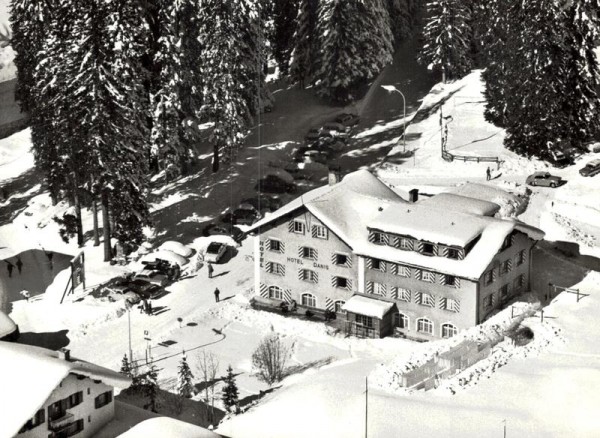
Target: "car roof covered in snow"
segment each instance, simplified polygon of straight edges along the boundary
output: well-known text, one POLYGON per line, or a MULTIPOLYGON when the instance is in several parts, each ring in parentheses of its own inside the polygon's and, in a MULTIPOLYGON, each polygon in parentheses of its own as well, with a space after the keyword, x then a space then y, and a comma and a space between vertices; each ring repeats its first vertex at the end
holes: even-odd
POLYGON ((82 375, 96 380, 100 380, 110 386, 124 388, 129 386, 131 382, 129 378, 122 374, 94 364, 73 358, 69 360, 61 359, 58 352, 42 348, 0 341, 0 361, 2 368, 0 375, 0 410, 2 417, 0 424, 0 436, 15 436, 20 429, 44 404, 55 389, 70 374, 82 375))
POLYGON ((450 193, 444 192, 430 198, 426 198, 419 202, 419 205, 432 205, 437 208, 446 209, 450 209, 454 211, 478 215, 485 216, 493 216, 500 210, 500 206, 496 203, 467 196, 460 195, 455 193, 450 193))
POLYGON ((344 311, 367 316, 382 319, 386 313, 390 311, 394 304, 392 303, 359 295, 354 295, 341 307, 344 311))

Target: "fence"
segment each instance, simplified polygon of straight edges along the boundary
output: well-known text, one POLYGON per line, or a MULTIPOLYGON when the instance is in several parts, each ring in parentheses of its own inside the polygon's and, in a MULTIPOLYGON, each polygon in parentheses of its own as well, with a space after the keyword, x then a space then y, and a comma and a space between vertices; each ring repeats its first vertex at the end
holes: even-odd
POLYGON ((460 155, 454 154, 443 149, 442 154, 442 158, 446 161, 451 162, 455 160, 464 161, 464 162, 471 161, 479 163, 482 162, 492 162, 496 163, 498 168, 499 168, 501 161, 498 157, 490 157, 472 156, 460 155))

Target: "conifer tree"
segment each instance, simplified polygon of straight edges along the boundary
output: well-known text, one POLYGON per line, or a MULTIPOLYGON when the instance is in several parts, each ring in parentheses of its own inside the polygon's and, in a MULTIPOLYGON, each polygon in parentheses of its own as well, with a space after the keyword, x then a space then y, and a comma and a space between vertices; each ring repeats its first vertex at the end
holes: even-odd
POLYGON ((417 13, 420 6, 419 0, 386 0, 386 5, 390 18, 391 31, 394 37, 395 44, 410 36, 413 30, 417 13))
POLYGON ((424 44, 419 56, 419 61, 425 65, 431 70, 441 72, 443 81, 458 79, 466 74, 471 69, 472 61, 470 57, 471 43, 471 34, 469 10, 463 0, 432 0, 427 3, 427 16, 423 34, 424 44))
POLYGON ((228 413, 232 412, 232 408, 236 407, 238 403, 238 397, 239 393, 231 365, 229 365, 227 369, 227 374, 225 378, 225 385, 223 389, 222 398, 225 408, 228 413))
POLYGON ((303 89, 306 83, 310 82, 314 71, 314 63, 317 56, 318 45, 317 44, 317 25, 319 0, 298 0, 299 2, 295 31, 292 38, 293 47, 290 62, 290 77, 293 82, 299 83, 303 89))
POLYGON ((281 75, 288 75, 290 60, 293 47, 293 40, 296 22, 296 17, 298 12, 299 0, 274 0, 273 5, 273 31, 270 38, 270 43, 272 47, 273 57, 277 63, 281 75))
POLYGON ((120 372, 121 373, 127 376, 132 377, 132 372, 130 363, 128 358, 126 354, 123 357, 120 372))
POLYGON ((145 394, 148 399, 148 403, 143 407, 150 410, 155 413, 157 413, 159 408, 158 394, 160 389, 158 383, 158 371, 155 365, 151 364, 148 370, 144 375, 143 380, 143 385, 145 390, 145 394))
POLYGON ((374 0, 366 2, 359 0, 327 0, 320 3, 317 28, 319 50, 316 62, 317 68, 313 80, 320 96, 332 101, 342 103, 355 99, 355 90, 377 75, 392 59, 392 37, 388 13, 381 0, 374 0))
POLYGON ((183 397, 188 398, 193 394, 193 375, 190 368, 186 358, 185 351, 178 367, 178 377, 177 390, 179 395, 183 397))

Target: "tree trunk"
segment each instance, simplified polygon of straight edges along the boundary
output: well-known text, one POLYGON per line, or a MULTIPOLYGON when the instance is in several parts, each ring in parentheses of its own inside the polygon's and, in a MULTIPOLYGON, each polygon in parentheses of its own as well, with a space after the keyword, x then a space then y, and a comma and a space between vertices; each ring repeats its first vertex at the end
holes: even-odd
POLYGON ((74 204, 76 212, 77 230, 77 243, 79 247, 82 247, 84 242, 83 237, 83 229, 81 211, 81 204, 79 194, 79 189, 77 185, 76 177, 74 176, 72 181, 73 185, 73 196, 74 204))
POLYGON ((218 145, 215 144, 214 146, 213 153, 212 172, 214 173, 218 171, 219 167, 219 150, 218 145))
POLYGON ((99 246, 100 244, 99 232, 98 225, 98 212, 96 196, 92 195, 92 200, 93 222, 93 230, 94 246, 99 246))
POLYGON ((112 260, 111 233, 109 217, 109 205, 108 194, 103 190, 101 197, 101 204, 102 214, 103 228, 104 250, 104 261, 107 262, 112 260))

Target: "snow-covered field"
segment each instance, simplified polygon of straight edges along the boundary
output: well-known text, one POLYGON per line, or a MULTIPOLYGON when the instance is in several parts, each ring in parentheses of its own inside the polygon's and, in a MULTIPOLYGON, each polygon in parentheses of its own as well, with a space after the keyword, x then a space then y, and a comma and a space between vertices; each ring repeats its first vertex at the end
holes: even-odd
MULTIPOLYGON (((365 378, 369 378, 368 436, 500 436, 505 421, 509 436, 597 436, 600 424, 597 414, 600 404, 596 388, 600 386, 600 337, 596 315, 600 308, 600 274, 592 270, 598 263, 600 215, 599 211, 600 176, 584 179, 576 171, 594 155, 588 154, 568 169, 550 170, 569 181, 558 189, 534 188, 530 194, 524 188, 525 177, 534 170, 548 168, 544 163, 524 159, 502 149, 503 131, 484 122, 479 71, 454 84, 437 85, 422 103, 431 108, 447 97, 443 116, 452 116, 447 149, 466 155, 498 155, 503 161, 490 182, 485 181, 486 163, 444 162, 440 156, 439 110, 407 129, 407 149, 416 151, 415 159, 398 159, 395 148, 402 116, 363 125, 340 162, 372 168, 399 193, 418 186, 423 195, 458 190, 466 180, 481 184, 480 195, 504 204, 505 213, 546 230, 547 240, 536 253, 538 296, 544 295, 548 279, 590 294, 577 303, 575 295, 563 293, 544 309, 545 321, 537 310, 521 322, 534 331, 534 341, 521 348, 504 341, 496 345, 490 357, 431 391, 410 393, 394 386, 394 376, 407 365, 427 359, 434 350, 446 348, 457 340, 421 344, 399 339, 362 340, 329 333, 323 324, 248 309, 252 284, 252 242, 248 239, 238 246, 231 242, 231 257, 216 267, 213 279, 208 278, 206 268, 197 266, 195 257, 214 239, 199 237, 201 224, 216 217, 252 191, 258 174, 278 170, 267 163, 283 163, 308 127, 334 112, 297 90, 279 90, 284 98, 264 120, 261 146, 248 148, 240 153, 241 164, 227 172, 226 180, 201 166, 197 173, 153 191, 151 201, 156 228, 152 234, 153 248, 165 240, 179 240, 195 251, 182 279, 167 288, 169 293, 153 302, 154 316, 125 310, 123 303, 81 295, 58 304, 68 271, 60 272, 42 298, 13 303, 11 315, 24 333, 67 344, 74 356, 116 369, 128 348, 129 320, 134 356, 143 361, 147 345, 144 330, 150 338, 151 354, 160 370, 159 379, 165 390, 174 386, 180 354, 185 350, 194 372, 198 352, 210 351, 219 358, 219 376, 230 363, 236 373, 244 413, 226 419, 217 430, 231 437, 357 436, 365 429, 365 378), (271 391, 252 374, 251 355, 262 337, 277 332, 292 351, 288 376, 271 391), (215 303, 213 289, 221 290, 221 303, 215 303), (572 245, 568 253, 559 240, 572 245)), ((52 216, 67 209, 62 203, 54 207, 39 186, 23 184, 0 207, 13 211, 0 227, 0 260, 33 247, 74 255, 79 249, 60 240, 52 216)), ((0 170, 0 185, 24 179, 33 164, 27 130, 0 141, 0 170)), ((85 246, 88 286, 100 283, 140 266, 111 266, 102 262, 102 247, 85 246)), ((508 308, 483 327, 463 335, 488 335, 492 324, 501 325, 510 319, 508 308)), ((379 102, 375 101, 357 107, 368 113, 379 102)), ((84 227, 91 229, 91 213, 85 211, 84 227)))

